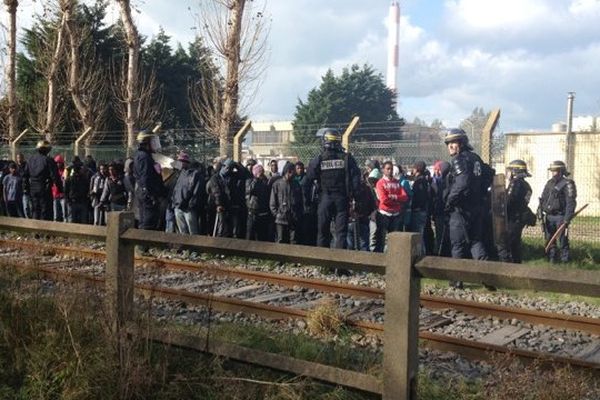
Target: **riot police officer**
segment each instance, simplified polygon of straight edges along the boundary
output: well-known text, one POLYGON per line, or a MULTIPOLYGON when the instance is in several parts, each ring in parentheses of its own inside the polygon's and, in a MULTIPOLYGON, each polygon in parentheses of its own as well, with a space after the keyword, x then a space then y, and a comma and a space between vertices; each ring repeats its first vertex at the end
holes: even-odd
POLYGON ((50 221, 53 220, 53 209, 52 186, 55 185, 59 193, 63 193, 63 186, 62 181, 59 175, 57 166, 54 160, 48 155, 51 150, 51 144, 46 140, 41 140, 36 144, 37 153, 31 157, 25 165, 23 176, 25 192, 30 194, 32 205, 32 215, 34 219, 38 219, 50 221))
POLYGON ((528 171, 526 163, 522 160, 514 160, 507 166, 510 181, 506 193, 507 225, 507 242, 504 247, 499 248, 499 256, 501 261, 520 263, 522 262, 522 232, 525 225, 531 225, 535 224, 535 216, 528 206, 532 193, 531 185, 524 179, 531 176, 528 171))
MULTIPOLYGON (((448 129, 444 141, 452 158, 449 176, 448 194, 446 199, 444 212, 449 215, 449 235, 451 246, 451 253, 453 258, 470 258, 482 260, 487 259, 487 255, 482 239, 482 219, 484 210, 482 206, 485 194, 483 189, 484 185, 483 172, 485 165, 479 156, 473 150, 463 129, 448 129)), ((453 286, 461 288, 463 282, 452 282, 453 286)))
MULTIPOLYGON (((548 169, 552 173, 552 177, 545 185, 540 201, 538 211, 538 215, 542 218, 546 241, 550 240, 560 226, 564 223, 568 225, 573 217, 575 210, 577 193, 575 184, 573 180, 567 178, 568 174, 565 163, 561 161, 553 161, 548 169)), ((557 241, 560 248, 560 260, 563 262, 569 262, 569 251, 568 228, 559 237, 557 241)), ((557 247, 555 242, 549 250, 548 256, 551 263, 558 262, 557 247)))
POLYGON ((354 158, 350 154, 346 153, 341 145, 341 134, 334 128, 322 128, 317 132, 317 136, 322 136, 323 144, 323 152, 309 162, 306 176, 303 180, 303 188, 305 200, 305 204, 310 204, 312 187, 312 182, 316 181, 320 188, 320 196, 318 208, 318 223, 317 246, 322 247, 330 247, 331 239, 331 221, 334 220, 335 228, 335 248, 346 248, 347 244, 348 216, 348 210, 351 197, 357 190, 360 184, 360 171, 354 158))
POLYGON ((152 154, 160 150, 160 142, 158 136, 153 133, 145 131, 140 131, 137 137, 139 145, 138 149, 134 155, 133 168, 133 174, 136 182, 135 193, 135 199, 139 213, 139 229, 155 230, 159 230, 160 210, 160 199, 166 197, 167 192, 160 173, 160 169, 153 159, 152 154))

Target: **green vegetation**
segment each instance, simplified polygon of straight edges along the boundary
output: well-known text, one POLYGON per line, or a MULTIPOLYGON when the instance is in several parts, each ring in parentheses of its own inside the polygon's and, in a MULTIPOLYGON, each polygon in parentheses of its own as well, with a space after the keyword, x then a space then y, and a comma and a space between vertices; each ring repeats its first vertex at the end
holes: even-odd
MULTIPOLYGON (((387 88, 382 75, 378 73, 369 65, 365 65, 361 68, 357 65, 353 65, 349 68, 345 68, 339 76, 335 76, 332 70, 328 70, 318 88, 313 88, 309 93, 306 102, 299 100, 294 117, 294 126, 295 146, 304 146, 313 144, 318 140, 315 136, 316 131, 319 126, 335 123, 347 123, 356 115, 361 116, 361 122, 401 121, 395 110, 396 97, 393 91, 387 88)), ((376 140, 372 136, 369 140, 376 140)))

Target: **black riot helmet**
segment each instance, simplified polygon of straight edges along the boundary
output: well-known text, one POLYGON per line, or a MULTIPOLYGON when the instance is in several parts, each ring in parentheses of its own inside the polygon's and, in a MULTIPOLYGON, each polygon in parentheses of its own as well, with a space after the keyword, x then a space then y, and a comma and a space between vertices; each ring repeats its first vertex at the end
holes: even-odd
POLYGON ((567 170, 566 165, 563 161, 557 160, 558 161, 553 161, 550 165, 548 169, 550 171, 560 171, 561 175, 565 176, 569 176, 569 172, 567 170))
POLYGON ((324 149, 338 150, 342 150, 341 143, 341 134, 337 129, 333 128, 322 128, 317 131, 316 137, 321 137, 324 149))
POLYGON ((444 143, 447 144, 455 142, 459 142, 463 148, 469 150, 473 150, 472 146, 469 144, 469 140, 467 134, 463 129, 457 128, 453 128, 446 130, 444 138, 444 143))
POLYGON ((524 174, 529 177, 532 175, 528 172, 527 164, 522 160, 518 159, 510 162, 507 168, 513 175, 524 174))

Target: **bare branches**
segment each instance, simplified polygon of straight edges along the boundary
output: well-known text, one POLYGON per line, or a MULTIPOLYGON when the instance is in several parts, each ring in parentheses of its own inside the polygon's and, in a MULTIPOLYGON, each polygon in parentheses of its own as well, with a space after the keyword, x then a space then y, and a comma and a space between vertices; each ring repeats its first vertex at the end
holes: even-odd
MULTIPOLYGON (((98 67, 99 61, 92 43, 90 29, 76 22, 72 13, 76 0, 67 0, 62 4, 71 3, 63 11, 67 17, 66 31, 69 39, 69 65, 67 86, 72 100, 79 115, 79 119, 84 131, 90 128, 94 131, 98 130, 105 121, 108 107, 108 89, 106 83, 106 73, 104 69, 98 67)), ((95 133, 91 133, 86 141, 88 144, 94 139, 95 133)))
MULTIPOLYGON (((149 73, 144 73, 141 67, 138 66, 134 79, 138 82, 139 88, 137 96, 131 100, 136 104, 135 112, 137 116, 137 123, 139 127, 147 127, 161 119, 164 113, 164 99, 162 87, 159 87, 154 69, 149 73)), ((118 66, 113 64, 110 75, 112 92, 114 101, 114 109, 118 118, 127 122, 129 95, 127 81, 128 83, 129 72, 125 65, 118 66)))
MULTIPOLYGON (((252 86, 258 83, 258 79, 264 71, 267 46, 266 41, 269 25, 265 17, 265 5, 259 6, 253 1, 241 0, 203 0, 200 5, 200 26, 207 43, 212 47, 217 59, 217 65, 224 79, 223 90, 219 98, 221 103, 220 110, 221 114, 220 121, 217 131, 220 139, 222 155, 229 154, 229 144, 231 140, 231 128, 238 114, 240 106, 240 94, 251 90, 252 86)), ((200 121, 208 117, 196 116, 200 121)), ((198 110, 197 106, 192 108, 198 110)))

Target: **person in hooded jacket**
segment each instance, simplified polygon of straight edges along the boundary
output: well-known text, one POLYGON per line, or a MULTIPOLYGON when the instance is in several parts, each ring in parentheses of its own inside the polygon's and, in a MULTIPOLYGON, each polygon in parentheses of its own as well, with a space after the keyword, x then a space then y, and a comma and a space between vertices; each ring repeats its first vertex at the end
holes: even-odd
POLYGON ((247 223, 247 228, 246 239, 251 240, 268 241, 269 226, 270 220, 270 210, 269 206, 271 190, 268 184, 268 179, 265 174, 263 165, 257 164, 252 167, 253 178, 246 181, 246 203, 248 212, 247 223))
POLYGON ((128 199, 128 192, 124 182, 123 164, 117 162, 113 162, 108 165, 108 174, 100 200, 102 205, 107 209, 111 211, 123 211, 127 209, 128 199))
POLYGON ((303 195, 301 186, 294 180, 295 168, 291 162, 287 162, 282 171, 282 177, 273 184, 270 200, 270 209, 272 214, 275 219, 276 231, 276 243, 296 243, 295 237, 295 233, 298 221, 303 212, 303 195))
POLYGON ((187 153, 181 152, 178 156, 177 160, 181 163, 182 168, 174 188, 171 200, 179 233, 192 235, 196 235, 200 232, 198 211, 201 191, 203 182, 200 171, 191 167, 191 162, 187 153))
POLYGON ((433 169, 433 174, 431 186, 432 196, 432 216, 435 228, 435 244, 434 255, 439 256, 450 257, 451 255, 448 224, 449 220, 449 216, 444 212, 448 186, 448 177, 451 166, 449 162, 445 161, 435 161, 433 169))
POLYGON ((87 173, 82 162, 76 157, 71 164, 68 170, 68 175, 65 180, 65 198, 68 203, 70 212, 69 217, 69 222, 87 224, 89 220, 89 198, 88 194, 90 181, 87 173))
POLYGON ((377 210, 377 205, 375 196, 365 176, 363 177, 351 205, 350 212, 350 219, 347 238, 347 248, 353 250, 370 251, 370 220, 372 213, 377 210))
POLYGON ((101 203, 101 198, 106 182, 108 175, 107 165, 104 163, 100 163, 97 172, 92 177, 90 181, 90 187, 89 194, 93 211, 93 225, 105 225, 106 223, 105 206, 101 203))
MULTIPOLYGON (((249 174, 246 168, 230 159, 226 159, 222 164, 219 171, 212 176, 207 185, 206 189, 208 196, 208 206, 215 211, 215 220, 213 228, 213 236, 224 237, 235 237, 242 238, 240 230, 242 225, 239 219, 243 217, 239 214, 246 208, 242 209, 239 203, 240 200, 238 191, 241 179, 245 181, 249 174)), ((245 192, 242 198, 245 203, 245 192)), ((244 220, 247 215, 243 215, 244 220)))
MULTIPOLYGON (((68 219, 68 215, 67 204, 62 191, 60 191, 57 185, 53 184, 52 189, 53 205, 54 221, 59 222, 66 222, 68 219)), ((54 160, 57 166, 59 176, 62 182, 62 186, 64 187, 65 175, 65 161, 62 155, 59 154, 54 157, 54 160)))

